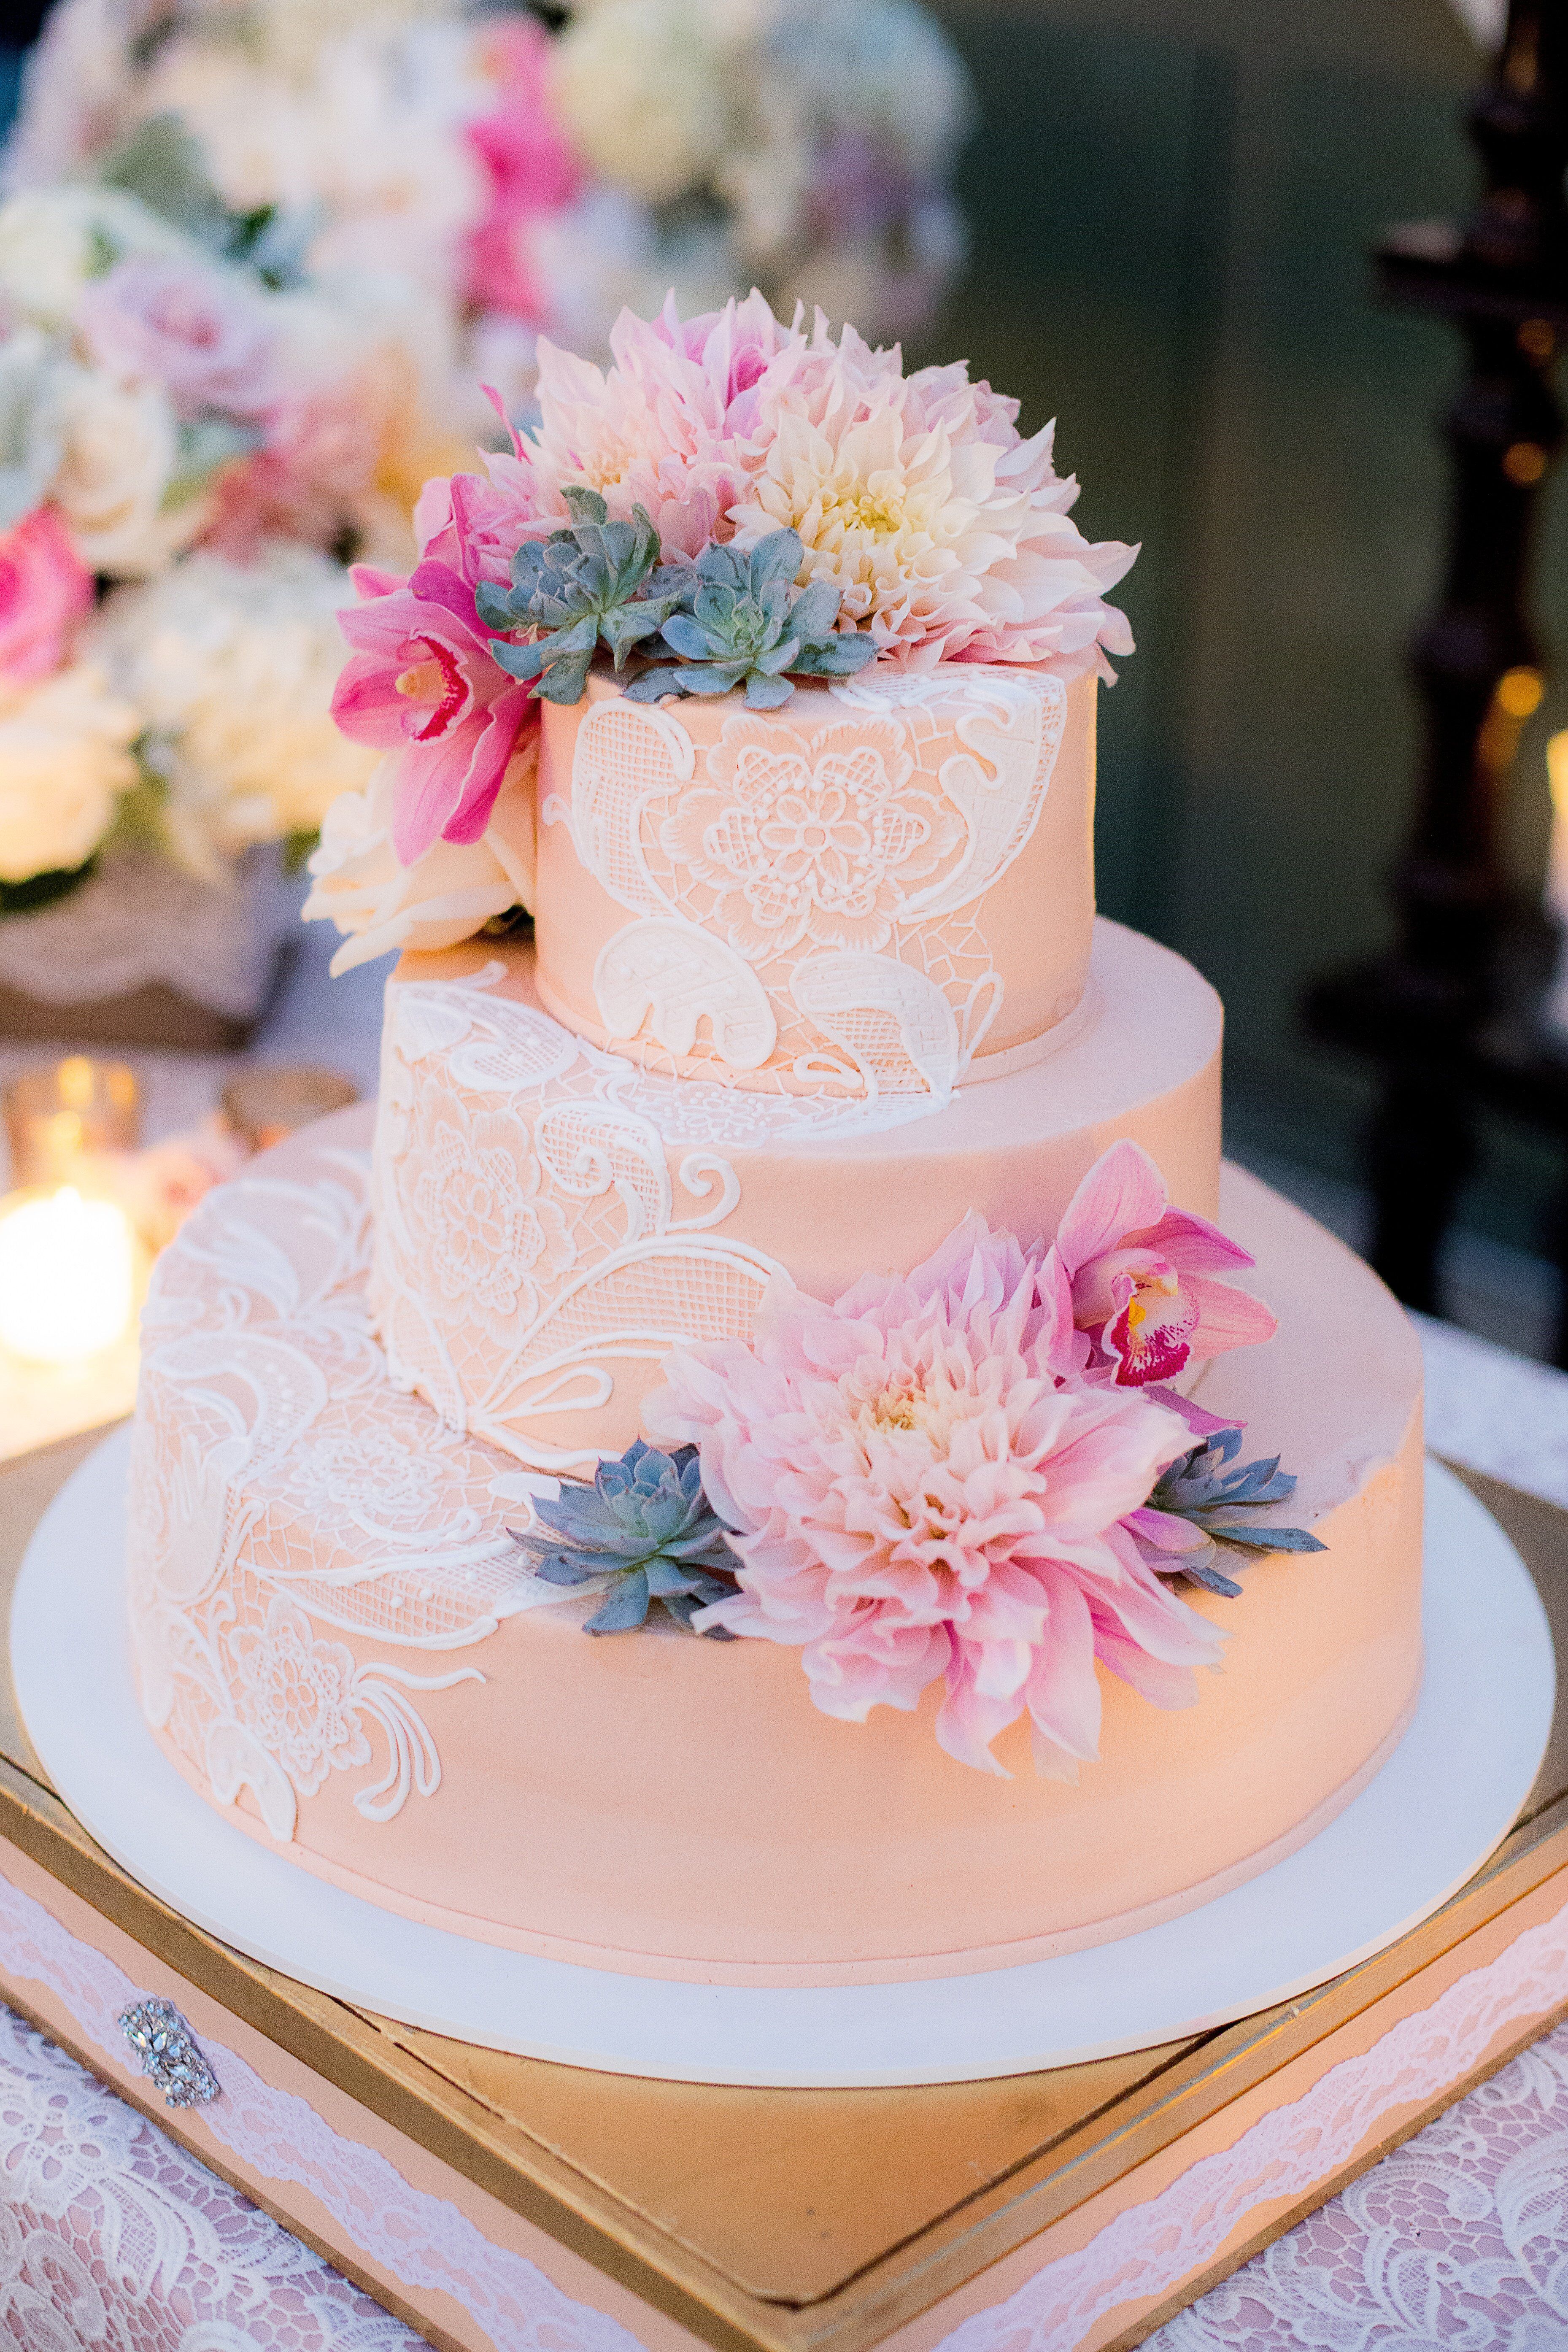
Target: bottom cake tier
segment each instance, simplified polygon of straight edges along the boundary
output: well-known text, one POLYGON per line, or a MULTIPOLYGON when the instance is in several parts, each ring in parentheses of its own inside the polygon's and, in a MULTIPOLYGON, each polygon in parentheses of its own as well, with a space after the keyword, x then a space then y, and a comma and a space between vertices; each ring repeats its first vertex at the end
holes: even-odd
POLYGON ((159 1266, 150 1304, 133 1463, 129 1614, 143 1707, 184 1776, 248 1832, 375 1903, 493 1943, 635 1975, 773 1984, 884 1981, 1005 1966, 1122 1935, 1208 1899, 1299 1846, 1364 1786, 1410 1719, 1421 1676, 1420 1357, 1405 1317, 1365 1267, 1311 1221, 1240 1171, 1226 1171, 1220 1211, 1281 1321, 1275 1341, 1210 1363, 1194 1391, 1215 1412, 1247 1420, 1248 1454, 1281 1453, 1300 1481, 1289 1512, 1327 1546, 1314 1556, 1264 1555, 1241 1570, 1241 1597, 1187 1596, 1229 1635, 1223 1667, 1201 1675, 1194 1706, 1163 1713, 1106 1675, 1100 1754, 1074 1788, 1036 1778, 1021 1725, 995 1743, 1005 1780, 949 1759, 931 1734, 937 1697, 851 1726, 816 1711, 795 1651, 763 1642, 709 1643, 675 1628, 589 1640, 581 1626, 594 1605, 537 1582, 510 1536, 542 1482, 392 1385, 366 1312, 368 1111, 324 1120, 204 1203, 159 1266))

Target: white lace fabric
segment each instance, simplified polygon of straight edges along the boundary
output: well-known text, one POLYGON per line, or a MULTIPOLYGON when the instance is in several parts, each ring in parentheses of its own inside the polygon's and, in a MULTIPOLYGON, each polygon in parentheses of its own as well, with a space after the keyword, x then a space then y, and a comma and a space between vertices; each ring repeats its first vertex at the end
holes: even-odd
POLYGON ((30 2352, 415 2352, 420 2339, 12 2012, 0 2012, 0 2342, 30 2352))
POLYGON ((1161 2352, 1559 2352, 1568 2342, 1568 2025, 1562 2025, 1149 2340, 1161 2352))
POLYGON ((1038 821, 1065 729, 1066 690, 1055 677, 1002 667, 956 665, 938 675, 838 681, 809 705, 832 714, 817 725, 742 712, 725 719, 718 742, 700 748, 674 711, 612 698, 595 704, 576 734, 570 794, 547 797, 541 820, 567 833, 578 861, 629 919, 601 950, 592 979, 600 1025, 594 1036, 649 1066, 775 1094, 943 1103, 992 1029, 1006 989, 985 931, 985 897, 1026 848, 1038 821))
MULTIPOLYGON (((31 2352, 399 2352, 422 2341, 48 2042, 0 2008, 0 2345, 31 2352)), ((448 2200, 411 2184, 387 2158, 344 2137, 305 2099, 264 2081, 238 2053, 206 2036, 202 2045, 222 2087, 200 2119, 247 2178, 308 2189, 351 2248, 411 2293, 452 2296, 500 2352, 637 2352, 637 2338, 607 2315, 571 2298, 525 2255, 493 2242, 448 2200)), ((123 2061, 120 2012, 148 1990, 8 1880, 0 1876, 0 1971, 10 1983, 41 1982, 60 2000, 86 2046, 123 2061)))

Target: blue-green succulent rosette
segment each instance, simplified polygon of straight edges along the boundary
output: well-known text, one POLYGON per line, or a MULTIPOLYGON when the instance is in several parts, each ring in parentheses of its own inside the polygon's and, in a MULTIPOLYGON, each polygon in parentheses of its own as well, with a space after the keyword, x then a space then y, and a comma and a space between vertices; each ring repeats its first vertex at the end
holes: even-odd
POLYGON ((541 541, 524 541, 513 555, 510 587, 482 582, 475 593, 479 617, 488 628, 511 633, 489 641, 497 663, 543 699, 571 706, 582 698, 595 656, 607 651, 617 674, 637 660, 624 689, 629 701, 720 696, 743 686, 748 708, 773 709, 791 699, 795 677, 828 678, 851 677, 877 657, 870 636, 837 628, 841 596, 829 582, 794 587, 805 557, 801 538, 791 529, 775 530, 749 549, 710 544, 693 562, 660 563, 658 530, 640 504, 630 521, 610 521, 605 499, 582 485, 564 491, 573 523, 541 541))
MULTIPOLYGON (((697 1448, 687 1444, 666 1454, 637 1440, 621 1458, 599 1464, 592 1486, 563 1484, 558 1499, 536 1502, 533 1525, 515 1535, 537 1578, 565 1589, 608 1585, 602 1605, 583 1628, 598 1636, 643 1627, 654 1603, 689 1631, 694 1612, 734 1593, 736 1559, 721 1523, 704 1495, 697 1448)), ((712 1628, 707 1638, 731 1639, 721 1628, 712 1628)))
MULTIPOLYGON (((1182 1574, 1202 1587, 1232 1599, 1243 1590, 1219 1565, 1221 1547, 1238 1554, 1312 1553, 1327 1549, 1309 1529, 1255 1520, 1250 1515, 1289 1501, 1297 1490, 1297 1476, 1281 1470, 1279 1455, 1237 1465, 1245 1424, 1230 1423, 1209 1429, 1199 1443, 1164 1469, 1143 1507, 1131 1515, 1126 1524, 1149 1564, 1163 1572, 1182 1574)), ((1181 1399, 1171 1395, 1169 1402, 1183 1411, 1181 1399)))

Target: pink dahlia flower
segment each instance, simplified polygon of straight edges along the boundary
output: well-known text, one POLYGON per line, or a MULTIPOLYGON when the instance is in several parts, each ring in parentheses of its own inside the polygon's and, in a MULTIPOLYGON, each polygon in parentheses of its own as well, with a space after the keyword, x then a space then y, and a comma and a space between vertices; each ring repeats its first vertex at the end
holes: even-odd
POLYGON ((411 866, 438 838, 465 845, 481 838, 521 734, 538 716, 528 689, 502 670, 489 652, 489 634, 479 621, 472 591, 446 562, 426 559, 407 581, 360 565, 352 575, 363 603, 342 614, 342 630, 354 650, 340 678, 332 706, 338 726, 353 740, 396 757, 393 845, 400 864, 411 866))
POLYGON ((241 277, 182 258, 142 255, 122 260, 85 289, 79 308, 79 325, 89 352, 110 368, 132 379, 163 383, 179 415, 190 420, 209 413, 248 418, 264 416, 279 396, 274 368, 274 334, 259 300, 241 277))
POLYGON ((1137 1387, 1168 1381, 1191 1363, 1272 1338, 1278 1320, 1250 1294, 1212 1278, 1214 1273, 1252 1266, 1249 1255, 1202 1218, 1169 1207, 1167 1187, 1155 1163, 1137 1144, 1124 1139, 1104 1153, 1080 1184, 1059 1224, 1049 1266, 1069 1287, 1073 1322, 1089 1339, 1093 1369, 1113 1367, 1116 1384, 1137 1387))
POLYGON ((1040 1262, 971 1214, 931 1259, 906 1278, 868 1276, 830 1306, 775 1277, 759 1313, 754 1339, 677 1348, 644 1412, 656 1434, 699 1445, 705 1491, 733 1533, 741 1591, 695 1621, 799 1647, 815 1704, 834 1717, 861 1722, 877 1703, 911 1710, 931 1683, 945 1683, 936 1737, 959 1761, 1005 1775, 990 1747, 1004 1727, 1028 1714, 1038 1769, 1065 1778, 1096 1756, 1101 1710, 1096 1658, 1162 1706, 1190 1703, 1193 1666, 1217 1659, 1220 1637, 1147 1567, 1121 1518, 1144 1506, 1160 1471, 1193 1444, 1184 1420, 1142 1394, 1071 1377, 1076 1343, 1061 1282, 1039 1283, 1040 1262))
POLYGON ((809 345, 781 352, 758 385, 748 449, 752 478, 731 518, 743 544, 786 525, 799 531, 805 548, 800 581, 828 580, 841 592, 843 616, 869 630, 886 654, 919 670, 946 660, 1039 662, 1067 679, 1092 669, 1108 681, 1115 676, 1107 656, 1133 650, 1126 618, 1104 596, 1131 566, 1138 550, 1116 542, 1089 543, 1068 517, 1079 486, 1053 470, 1053 426, 1024 442, 1016 426, 1018 404, 970 380, 963 362, 903 375, 899 352, 871 351, 849 327, 835 343, 819 312, 809 345))
POLYGON ((541 340, 538 349, 541 421, 530 446, 537 465, 558 486, 582 482, 603 495, 614 518, 629 520, 634 504, 643 505, 658 529, 666 557, 696 556, 708 544, 731 537, 731 510, 747 496, 755 459, 749 447, 765 373, 803 341, 797 330, 783 328, 759 293, 684 322, 669 299, 658 320, 645 321, 624 310, 611 334, 612 366, 605 372, 541 340))
POLYGON ((53 508, 43 506, 27 514, 0 538, 0 685, 16 688, 58 670, 66 660, 73 630, 93 604, 94 579, 78 557, 63 520, 53 508))
POLYGON ((543 297, 530 263, 528 234, 530 224, 572 202, 583 180, 581 164, 550 112, 545 86, 551 43, 542 26, 520 22, 499 29, 489 45, 487 58, 499 86, 494 110, 467 125, 467 142, 479 158, 488 180, 488 209, 467 240, 468 294, 476 304, 539 323, 543 297))

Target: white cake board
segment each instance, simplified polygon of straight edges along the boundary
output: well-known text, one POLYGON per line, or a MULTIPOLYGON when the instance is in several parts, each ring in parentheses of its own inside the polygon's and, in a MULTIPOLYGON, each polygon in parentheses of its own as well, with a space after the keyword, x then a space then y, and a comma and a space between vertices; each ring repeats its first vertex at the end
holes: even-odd
MULTIPOLYGON (((1555 1676, 1552 1634, 1528 1570, 1493 1520, 1451 1472, 1427 1465, 1424 1688, 1410 1728, 1373 1782, 1311 1843, 1257 1878, 1193 1912, 1108 1946, 986 1973, 888 1986, 773 1990, 662 1982, 520 1955, 402 1917, 331 1886, 250 1838, 190 1789, 146 1727, 133 1685, 124 1605, 124 1500, 128 1432, 117 1432, 77 1471, 44 1517, 26 1553, 11 1612, 12 1669, 26 1728, 59 1794, 100 1844, 145 1886, 187 1918, 257 1960, 362 2008, 465 2042, 603 2071, 736 2085, 885 2086, 1005 2076, 1168 2042, 1264 2009, 1321 1983, 1399 1938, 1466 1883, 1510 1828, 1536 1776, 1552 1720, 1555 1676)), ((1289 1574, 1286 1562, 1253 1573, 1289 1574)))

